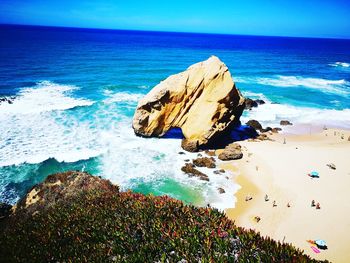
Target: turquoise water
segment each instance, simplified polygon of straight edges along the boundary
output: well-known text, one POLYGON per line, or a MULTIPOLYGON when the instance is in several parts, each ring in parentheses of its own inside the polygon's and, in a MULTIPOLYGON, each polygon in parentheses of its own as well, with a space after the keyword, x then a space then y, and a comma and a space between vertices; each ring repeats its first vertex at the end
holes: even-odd
POLYGON ((169 75, 182 71, 192 64, 206 59, 211 55, 216 55, 228 65, 238 88, 247 96, 264 99, 267 103, 243 115, 242 121, 255 118, 270 126, 277 125, 281 119, 287 119, 297 124, 314 124, 350 128, 350 42, 346 40, 258 37, 150 32, 94 30, 31 27, 0 26, 0 96, 17 96, 12 104, 0 103, 0 201, 15 202, 32 186, 41 181, 49 174, 73 169, 87 171, 111 180, 123 188, 156 195, 168 194, 189 203, 204 205, 208 203, 221 208, 232 206, 237 186, 225 177, 209 173, 210 183, 187 177, 180 170, 184 160, 194 158, 194 154, 179 155, 181 141, 172 139, 147 139, 136 137, 131 127, 131 121, 138 100, 154 86, 169 75), (217 187, 225 188, 226 194, 218 194, 217 187))

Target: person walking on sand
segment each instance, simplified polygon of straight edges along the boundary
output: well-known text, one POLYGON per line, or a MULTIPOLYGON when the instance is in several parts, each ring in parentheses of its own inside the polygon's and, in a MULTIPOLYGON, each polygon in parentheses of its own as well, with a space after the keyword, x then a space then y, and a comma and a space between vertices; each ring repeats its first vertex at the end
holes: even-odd
POLYGON ((273 207, 276 207, 277 205, 275 199, 273 202, 273 207))
POLYGON ((266 203, 268 201, 269 201, 268 195, 266 193, 265 198, 266 203))
POLYGON ((287 206, 288 208, 291 207, 290 203, 288 201, 287 206))
POLYGON ((320 209, 320 203, 317 203, 316 205, 316 209, 320 209))
POLYGON ((314 207, 315 205, 315 200, 312 200, 311 205, 311 207, 314 207))

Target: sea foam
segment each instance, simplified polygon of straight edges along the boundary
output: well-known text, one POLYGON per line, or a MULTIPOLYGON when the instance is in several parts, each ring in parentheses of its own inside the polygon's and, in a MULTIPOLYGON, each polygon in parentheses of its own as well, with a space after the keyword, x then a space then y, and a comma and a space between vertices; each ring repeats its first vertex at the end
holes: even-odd
POLYGON ((339 95, 344 96, 348 96, 350 93, 349 89, 350 87, 350 83, 344 79, 338 80, 331 80, 319 78, 310 78, 298 76, 276 76, 272 77, 268 77, 236 78, 236 82, 247 83, 256 83, 262 85, 266 85, 280 87, 304 87, 318 90, 325 93, 330 93, 339 95))
POLYGON ((47 81, 43 81, 33 87, 21 89, 14 100, 13 104, 3 103, 0 106, 0 166, 17 165, 23 163, 38 163, 50 158, 55 158, 60 161, 68 161, 72 162, 91 157, 100 153, 94 148, 89 146, 93 143, 90 137, 96 137, 86 124, 80 123, 76 120, 64 114, 65 110, 74 108, 80 106, 90 106, 94 103, 89 100, 78 98, 73 98, 70 93, 78 87, 67 85, 62 85, 47 81))
POLYGON ((13 104, 4 103, 0 104, 0 115, 17 114, 32 114, 56 110, 64 110, 73 108, 79 106, 88 106, 93 104, 93 102, 89 100, 76 98, 71 97, 70 95, 74 90, 79 89, 75 86, 69 85, 62 85, 58 84, 48 81, 41 81, 34 87, 30 87, 21 89, 17 95, 15 100, 13 104))
POLYGON ((242 122, 246 122, 250 119, 255 119, 260 121, 264 126, 268 126, 272 127, 279 126, 280 120, 288 120, 296 124, 303 124, 343 128, 350 129, 350 109, 339 110, 329 109, 322 109, 306 107, 298 107, 286 104, 265 103, 267 104, 259 105, 259 108, 254 108, 248 112, 246 116, 241 117, 242 122))
POLYGON ((350 63, 342 62, 337 62, 329 64, 330 66, 337 67, 349 68, 350 67, 350 63))
POLYGON ((40 163, 52 157, 60 162, 72 162, 97 157, 99 165, 97 174, 109 179, 120 186, 122 190, 137 189, 141 184, 151 188, 152 192, 159 194, 166 194, 184 200, 183 194, 190 196, 187 201, 199 205, 210 204, 218 208, 222 209, 234 206, 235 200, 234 194, 239 187, 230 179, 233 175, 228 172, 222 175, 213 174, 213 169, 200 169, 209 176, 210 181, 206 182, 194 177, 190 178, 180 170, 186 159, 193 159, 197 155, 192 153, 178 154, 181 149, 181 141, 174 139, 141 138, 136 136, 131 126, 131 118, 124 115, 122 109, 125 103, 131 107, 135 107, 141 94, 102 92, 106 98, 99 102, 93 102, 83 99, 76 99, 68 92, 78 87, 60 85, 55 83, 43 82, 32 88, 26 88, 20 91, 13 105, 16 110, 0 113, 0 119, 2 124, 0 128, 0 166, 19 165, 24 168, 27 163, 40 163), (77 105, 86 106, 67 111, 61 109, 70 109, 77 105), (225 189, 224 195, 218 192, 219 187, 225 189), (40 100, 34 101, 33 93, 38 95, 40 100), (55 101, 58 97, 61 101, 60 105, 55 101), (27 110, 26 101, 32 108, 27 110), (51 108, 42 106, 51 104, 51 108), (24 108, 20 107, 16 103, 22 104, 24 108), (172 188, 176 185, 177 189, 172 188))

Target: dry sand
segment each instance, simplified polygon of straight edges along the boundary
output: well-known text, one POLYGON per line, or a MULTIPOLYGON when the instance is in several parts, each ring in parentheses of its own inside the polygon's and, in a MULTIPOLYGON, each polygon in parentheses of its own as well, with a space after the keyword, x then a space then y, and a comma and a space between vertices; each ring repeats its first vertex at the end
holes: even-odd
POLYGON ((286 135, 280 134, 271 136, 276 141, 251 142, 247 141, 241 142, 244 154, 243 159, 226 163, 223 168, 230 169, 240 174, 234 180, 243 187, 236 193, 237 201, 235 208, 226 211, 229 218, 235 221, 238 226, 255 229, 263 235, 270 236, 276 240, 291 243, 316 259, 327 259, 333 262, 350 262, 350 143, 348 139, 350 132, 331 129, 316 134, 300 135, 286 135), (323 250, 318 254, 312 252, 310 244, 305 241, 311 239, 323 239, 327 242, 328 250, 323 250), (307 174, 314 170, 319 172, 320 178, 310 178, 307 174), (312 199, 320 203, 321 210, 311 206, 312 199), (331 169, 326 165, 333 162, 336 166, 336 170, 331 169), (252 196, 252 200, 245 202, 245 196, 252 196), (260 223, 253 219, 256 215, 261 218, 260 223), (269 196, 269 201, 264 200, 265 194, 269 196), (277 206, 272 206, 275 199, 277 206), (289 201, 291 207, 286 207, 289 201), (286 137, 286 144, 282 143, 286 137))

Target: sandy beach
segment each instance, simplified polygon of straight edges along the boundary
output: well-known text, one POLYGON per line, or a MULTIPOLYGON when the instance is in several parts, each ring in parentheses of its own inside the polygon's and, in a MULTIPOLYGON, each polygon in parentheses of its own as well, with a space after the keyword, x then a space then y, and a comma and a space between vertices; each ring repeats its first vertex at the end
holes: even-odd
POLYGON ((238 226, 255 229, 263 235, 270 236, 276 240, 292 243, 316 259, 325 259, 335 262, 349 262, 350 234, 350 166, 349 162, 350 144, 349 138, 350 131, 329 129, 318 133, 303 135, 295 135, 275 134, 270 137, 274 140, 257 142, 249 141, 240 142, 244 153, 243 159, 226 163, 223 168, 230 169, 236 173, 235 181, 242 187, 236 194, 237 202, 235 208, 226 211, 229 218, 235 221, 238 226), (311 249, 311 245, 305 240, 324 239, 329 247, 317 254, 311 249), (307 175, 312 171, 318 171, 320 178, 312 178, 307 175), (320 209, 311 206, 312 200, 320 204, 320 209), (337 166, 335 170, 326 165, 331 163, 337 166), (253 218, 257 216, 262 219, 258 222, 253 218), (250 201, 245 200, 247 196, 253 197, 250 201), (264 201, 266 193, 270 201, 264 201), (277 203, 273 207, 273 201, 277 203))

